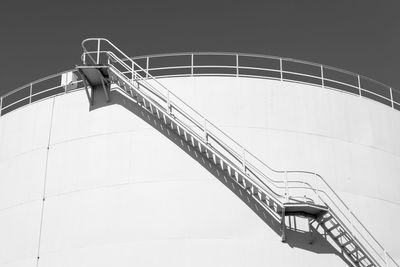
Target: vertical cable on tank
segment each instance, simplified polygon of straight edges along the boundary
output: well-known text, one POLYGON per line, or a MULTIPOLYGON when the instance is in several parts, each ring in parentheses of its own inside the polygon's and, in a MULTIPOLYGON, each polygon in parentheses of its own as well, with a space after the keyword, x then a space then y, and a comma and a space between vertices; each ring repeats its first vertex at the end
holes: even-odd
POLYGON ((38 244, 37 257, 36 266, 38 267, 39 265, 40 254, 41 240, 43 223, 44 211, 44 205, 46 197, 46 186, 47 174, 48 166, 49 152, 51 136, 52 128, 54 110, 55 98, 54 96, 53 99, 51 113, 50 124, 48 137, 46 151, 45 169, 44 176, 43 189, 42 202, 41 215, 40 222, 39 235, 38 244))

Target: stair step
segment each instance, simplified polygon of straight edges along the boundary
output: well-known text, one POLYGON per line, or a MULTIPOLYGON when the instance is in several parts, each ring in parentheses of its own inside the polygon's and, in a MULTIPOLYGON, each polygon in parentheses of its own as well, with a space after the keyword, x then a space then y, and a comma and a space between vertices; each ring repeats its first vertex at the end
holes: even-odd
POLYGON ((185 134, 185 130, 183 128, 179 127, 178 130, 178 134, 184 138, 185 134))
POLYGON ((258 187, 254 186, 253 185, 251 190, 253 195, 258 197, 256 198, 259 198, 259 191, 258 187))
POLYGON ((205 155, 207 152, 207 147, 205 146, 201 143, 199 143, 199 151, 203 154, 205 155))
POLYGON ((347 234, 345 233, 347 232, 343 232, 333 238, 337 239, 335 240, 337 240, 341 237, 347 234))
POLYGON ((168 127, 172 129, 173 131, 176 127, 176 123, 172 120, 169 119, 168 127))
POLYGON ((154 114, 154 106, 150 103, 147 109, 153 114, 154 114))
POLYGON ((158 119, 161 119, 161 115, 162 117, 161 113, 162 114, 160 110, 158 109, 157 108, 155 112, 157 112, 155 114, 158 119))
POLYGON ((189 143, 191 142, 191 134, 185 131, 185 141, 189 143))
POLYGON ((228 172, 228 168, 229 166, 227 162, 226 161, 222 161, 221 167, 223 171, 224 171, 228 172))
POLYGON ((151 105, 151 104, 147 99, 144 104, 146 108, 148 108, 149 109, 151 105))
POLYGON ((253 186, 251 182, 249 180, 245 179, 245 189, 248 190, 250 189, 250 191, 253 186))
POLYGON ((266 203, 266 194, 264 192, 260 191, 259 197, 260 201, 261 201, 265 203, 266 203))
POLYGON ((140 104, 143 104, 144 100, 144 98, 142 96, 138 95, 137 94, 136 100, 137 98, 137 102, 140 104))
POLYGON ((163 118, 165 125, 169 126, 169 125, 171 121, 168 117, 167 115, 163 114, 163 118))
POLYGON ((157 115, 157 112, 158 110, 156 106, 152 105, 151 108, 152 113, 155 115, 157 115))
POLYGON ((363 260, 367 258, 366 255, 363 255, 363 256, 359 258, 355 261, 360 262, 363 260))
POLYGON ((229 167, 229 173, 230 177, 235 178, 236 178, 236 171, 231 167, 229 167))
POLYGON ((174 129, 174 131, 177 135, 182 136, 182 131, 181 126, 180 128, 178 124, 174 129))
POLYGON ((244 179, 242 175, 238 173, 237 178, 237 182, 242 185, 244 185, 244 179))
POLYGON ((198 143, 197 139, 192 136, 192 142, 191 143, 194 148, 198 148, 198 143))
POLYGON ((342 247, 345 247, 353 242, 350 238, 349 240, 344 243, 341 244, 342 247))
POLYGON ((216 154, 214 157, 214 162, 217 166, 221 166, 221 160, 216 154))
POLYGON ((208 149, 207 150, 206 154, 208 159, 212 160, 214 155, 213 151, 208 149))
POLYGON ((338 223, 333 226, 327 229, 328 232, 330 232, 335 229, 339 227, 341 225, 338 223))
POLYGON ((322 217, 320 221, 321 224, 323 224, 333 219, 333 216, 329 215, 326 217, 322 217))
POLYGON ((358 247, 355 247, 353 250, 348 252, 348 254, 352 254, 360 250, 359 249, 358 247))

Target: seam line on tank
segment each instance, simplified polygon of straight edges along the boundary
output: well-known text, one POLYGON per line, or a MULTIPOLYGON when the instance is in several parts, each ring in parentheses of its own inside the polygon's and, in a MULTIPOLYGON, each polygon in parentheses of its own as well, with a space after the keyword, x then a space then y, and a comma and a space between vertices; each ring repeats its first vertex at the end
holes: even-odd
POLYGON ((50 144, 50 146, 54 146, 59 145, 66 143, 78 141, 89 138, 93 138, 101 136, 110 135, 114 135, 128 133, 139 132, 144 131, 151 130, 152 127, 148 127, 150 128, 144 128, 136 130, 122 131, 118 131, 103 133, 96 134, 84 136, 82 137, 73 138, 58 142, 50 144))
POLYGON ((46 197, 48 198, 57 197, 59 196, 71 194, 88 191, 92 191, 110 188, 126 186, 140 184, 145 184, 162 183, 187 182, 213 182, 213 180, 211 179, 207 179, 200 178, 202 179, 183 180, 179 179, 162 181, 163 180, 145 181, 129 182, 109 185, 105 185, 101 186, 84 188, 70 191, 67 192, 63 192, 55 194, 51 194, 46 197))
POLYGON ((14 208, 21 206, 30 204, 35 202, 42 201, 42 199, 31 199, 33 200, 29 200, 21 202, 16 203, 12 205, 1 208, 0 207, 0 212, 6 211, 6 210, 14 208))
POLYGON ((6 162, 12 160, 12 159, 20 157, 26 154, 28 154, 32 152, 35 152, 39 150, 46 149, 46 146, 42 146, 29 150, 13 155, 10 157, 5 158, 1 160, 0 159, 0 163, 6 162))
MULTIPOLYGON (((327 135, 312 133, 311 132, 297 131, 285 129, 270 128, 266 127, 249 126, 227 125, 219 125, 219 127, 236 128, 246 129, 247 128, 251 129, 266 130, 274 131, 279 132, 298 133, 298 134, 314 136, 335 140, 339 142, 347 143, 380 151, 391 155, 400 159, 400 155, 394 153, 384 149, 376 147, 377 146, 368 145, 351 141, 328 136, 327 135)), ((109 135, 138 132, 147 130, 151 130, 151 127, 145 128, 138 130, 123 131, 104 133, 91 135, 70 139, 55 143, 50 145, 53 146, 76 141, 82 140, 88 138, 92 138, 100 136, 109 135)))
POLYGON ((47 175, 48 167, 49 153, 52 129, 55 101, 55 97, 53 97, 52 109, 51 114, 49 131, 47 143, 46 160, 45 164, 45 168, 43 184, 43 185, 42 206, 41 211, 39 234, 38 246, 36 264, 37 267, 39 266, 40 253, 42 234, 43 225, 44 211, 44 207, 46 196, 46 189, 47 175))
POLYGON ((395 157, 400 158, 400 155, 398 155, 394 153, 384 149, 375 146, 369 145, 364 144, 338 138, 325 135, 321 134, 314 133, 301 131, 297 131, 286 129, 281 129, 265 127, 249 126, 228 125, 218 125, 218 127, 236 128, 240 128, 244 129, 249 128, 251 129, 268 130, 280 132, 284 132, 295 133, 314 136, 321 137, 334 140, 341 142, 348 143, 373 149, 376 150, 392 155, 395 157))
POLYGON ((400 202, 398 202, 390 200, 377 197, 370 196, 363 194, 358 194, 343 190, 337 190, 337 192, 339 192, 351 195, 361 197, 359 196, 370 199, 377 200, 389 203, 395 205, 400 206, 400 202))
MULTIPOLYGON (((131 182, 115 184, 111 185, 107 185, 95 187, 82 188, 82 189, 75 190, 54 194, 50 194, 46 196, 46 199, 71 194, 88 191, 92 191, 100 189, 104 189, 108 188, 126 186, 137 184, 141 184, 162 183, 167 183, 171 182, 171 183, 179 181, 184 182, 211 182, 212 180, 213 179, 208 179, 206 180, 202 178, 201 179, 183 180, 176 179, 174 180, 167 180, 161 181, 163 180, 145 181, 131 182)), ((13 205, 6 207, 0 209, 0 212, 16 207, 32 203, 39 201, 42 201, 42 199, 33 199, 35 200, 30 200, 22 202, 17 203, 13 205)))

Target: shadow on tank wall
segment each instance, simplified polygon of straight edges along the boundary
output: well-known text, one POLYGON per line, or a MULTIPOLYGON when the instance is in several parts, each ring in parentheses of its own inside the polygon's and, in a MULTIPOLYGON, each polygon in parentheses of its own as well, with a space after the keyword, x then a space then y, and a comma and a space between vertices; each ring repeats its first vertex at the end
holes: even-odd
MULTIPOLYGON (((219 168, 205 156, 197 151, 188 143, 175 132, 169 128, 159 119, 139 104, 116 90, 111 90, 110 95, 110 102, 106 101, 103 90, 93 90, 93 104, 88 108, 91 111, 113 105, 119 105, 123 107, 140 118, 179 147, 188 155, 195 160, 223 184, 254 212, 259 218, 275 232, 278 236, 282 236, 282 225, 280 219, 263 205, 247 190, 242 189, 233 178, 219 168)), ((287 245, 293 248, 297 248, 313 252, 319 254, 334 254, 338 256, 349 266, 354 266, 333 242, 329 240, 327 234, 321 234, 307 223, 305 228, 303 221, 308 219, 292 216, 287 216, 285 222, 285 242, 280 242, 276 245, 287 245)))

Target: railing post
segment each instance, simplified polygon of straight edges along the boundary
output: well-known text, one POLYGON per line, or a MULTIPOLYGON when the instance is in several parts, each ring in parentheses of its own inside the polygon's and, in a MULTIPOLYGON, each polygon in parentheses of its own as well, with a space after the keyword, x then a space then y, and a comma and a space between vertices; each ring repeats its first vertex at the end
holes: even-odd
MULTIPOLYGON (((29 101, 29 105, 32 101, 32 83, 30 83, 30 88, 29 101)), ((66 87, 65 85, 65 89, 66 91, 66 87)))
POLYGON ((353 223, 351 219, 352 215, 351 217, 352 214, 350 208, 348 208, 349 214, 350 214, 349 218, 350 226, 350 233, 353 238, 355 237, 354 231, 354 227, 353 223))
POLYGON ((205 143, 209 143, 208 142, 207 138, 208 140, 207 127, 207 121, 203 116, 204 123, 203 127, 204 139, 205 143))
POLYGON ((194 74, 194 55, 192 52, 191 57, 191 76, 195 75, 194 74))
POLYGON ((394 108, 394 104, 393 97, 392 89, 393 88, 389 87, 390 93, 391 104, 392 108, 394 108))
POLYGON ((283 69, 282 58, 280 58, 280 80, 283 81, 283 69))
POLYGON ((98 39, 97 50, 97 64, 99 64, 100 56, 100 39, 98 39))
POLYGON ((135 69, 135 65, 132 60, 132 68, 131 66, 132 70, 131 73, 132 71, 131 76, 132 76, 131 79, 132 83, 135 78, 136 80, 135 69))
POLYGON ((385 266, 388 267, 389 265, 387 254, 387 252, 384 248, 384 256, 385 266))
POLYGON ((246 152, 245 148, 242 147, 242 168, 244 173, 246 174, 246 152))
POLYGON ((170 101, 170 93, 168 89, 167 92, 167 113, 170 114, 171 114, 170 101))
POLYGON ((285 190, 285 203, 288 203, 289 198, 288 193, 288 175, 286 170, 285 172, 285 178, 284 182, 285 190))
POLYGON ((357 75, 358 81, 359 96, 361 96, 361 88, 360 75, 357 75))
POLYGON ((86 51, 84 51, 83 54, 83 65, 86 65, 86 51))
POLYGON ((317 198, 316 205, 319 201, 318 186, 318 177, 316 173, 314 173, 315 183, 315 190, 316 198, 317 198))
POLYGON ((236 55, 236 77, 240 76, 239 75, 239 57, 237 53, 236 55))
MULTIPOLYGON (((64 92, 67 93, 67 89, 68 85, 67 82, 67 77, 65 83, 64 88, 64 92)), ((31 97, 29 98, 32 98, 32 84, 31 87, 31 95, 30 93, 31 97)), ((72 83, 72 82, 73 81, 69 82, 72 83)))
POLYGON ((149 72, 149 57, 147 57, 146 60, 146 80, 148 78, 149 72))
POLYGON ((321 83, 323 89, 324 87, 324 76, 323 65, 321 65, 321 83))

